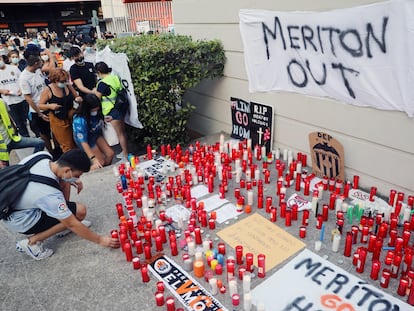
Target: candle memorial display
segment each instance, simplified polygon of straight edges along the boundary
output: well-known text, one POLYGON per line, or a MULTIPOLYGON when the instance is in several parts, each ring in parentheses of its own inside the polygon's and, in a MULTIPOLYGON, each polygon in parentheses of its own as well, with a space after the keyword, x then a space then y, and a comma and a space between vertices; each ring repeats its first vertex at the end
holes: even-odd
MULTIPOLYGON (((146 163, 135 156, 133 161, 120 164, 114 173, 117 180, 115 186, 123 201, 116 204, 114 211, 119 220, 119 230, 111 230, 111 236, 120 240, 125 260, 132 263, 133 269, 140 270, 142 282, 150 282, 148 265, 160 255, 166 254, 181 263, 182 269, 198 279, 219 299, 223 292, 229 293, 233 307, 242 304, 247 311, 252 308, 251 286, 267 278, 266 267, 267 253, 254 253, 240 241, 238 245, 229 245, 215 237, 216 230, 251 213, 260 213, 274 223, 298 238, 305 240, 318 252, 353 261, 355 274, 365 276, 379 287, 386 289, 392 286, 395 294, 413 304, 413 265, 414 197, 395 190, 390 190, 387 206, 377 204, 379 200, 378 189, 372 185, 366 193, 359 189, 359 184, 363 181, 357 176, 345 181, 324 177, 320 178, 318 183, 314 183, 315 176, 306 169, 306 154, 298 153, 295 160, 293 152, 284 149, 281 158, 280 150, 268 153, 259 146, 249 150, 247 140, 236 143, 225 143, 221 138, 219 143, 204 146, 197 142, 186 151, 178 145, 174 148, 161 147, 161 161, 156 150, 148 145, 146 160, 161 163, 169 162, 162 180, 148 174, 152 169, 143 169, 146 163), (193 190, 197 186, 205 186, 207 196, 217 195, 219 202, 232 202, 238 214, 222 222, 223 212, 219 207, 213 211, 194 195, 193 190), (178 218, 170 214, 169 208, 174 204, 181 205, 186 212, 178 218), (298 194, 302 201, 291 203, 289 199, 292 193, 298 194), (365 196, 365 201, 355 200, 365 196), (238 287, 243 289, 240 294, 238 287)), ((167 310, 175 310, 175 300, 164 296, 165 288, 158 284, 154 302, 158 306, 166 305, 167 310)))

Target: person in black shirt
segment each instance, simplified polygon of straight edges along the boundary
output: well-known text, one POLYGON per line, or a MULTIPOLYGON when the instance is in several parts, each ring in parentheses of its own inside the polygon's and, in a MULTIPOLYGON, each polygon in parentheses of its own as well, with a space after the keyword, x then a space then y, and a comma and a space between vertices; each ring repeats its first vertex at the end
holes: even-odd
POLYGON ((70 50, 70 54, 76 62, 70 67, 70 73, 71 79, 74 84, 75 88, 79 93, 82 97, 87 94, 95 94, 96 88, 97 78, 93 63, 85 62, 84 59, 83 53, 79 47, 73 46, 70 50))

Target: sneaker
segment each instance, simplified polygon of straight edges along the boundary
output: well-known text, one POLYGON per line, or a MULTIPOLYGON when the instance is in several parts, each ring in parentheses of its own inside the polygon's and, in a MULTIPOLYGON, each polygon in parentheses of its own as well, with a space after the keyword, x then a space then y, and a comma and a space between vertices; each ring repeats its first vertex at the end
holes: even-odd
MULTIPOLYGON (((56 237, 61 238, 71 233, 72 231, 70 229, 66 229, 60 232, 55 235, 56 237)), ((86 220, 82 220, 81 223, 85 225, 85 226, 89 228, 91 225, 91 221, 86 220)), ((16 248, 17 250, 17 245, 16 248)))
POLYGON ((53 250, 47 248, 43 248, 43 243, 41 242, 37 242, 37 243, 33 245, 29 245, 29 239, 23 239, 25 240, 18 241, 16 244, 16 251, 18 248, 23 250, 26 254, 30 256, 34 259, 37 260, 41 260, 51 256, 53 254, 53 250))
POLYGON ((21 241, 17 241, 15 247, 16 251, 17 251, 21 253, 25 253, 25 251, 21 245, 20 244, 21 241))

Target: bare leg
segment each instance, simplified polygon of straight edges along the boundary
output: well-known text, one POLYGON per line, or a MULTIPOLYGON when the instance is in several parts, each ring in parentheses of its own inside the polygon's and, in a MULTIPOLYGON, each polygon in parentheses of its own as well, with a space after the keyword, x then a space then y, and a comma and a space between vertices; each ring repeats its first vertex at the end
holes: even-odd
POLYGON ((115 130, 119 140, 122 151, 126 159, 128 157, 127 140, 125 130, 125 125, 123 120, 112 120, 111 123, 113 126, 115 130))
POLYGON ((106 166, 111 164, 114 157, 114 152, 113 150, 106 141, 103 136, 101 136, 97 139, 96 144, 97 153, 99 153, 101 158, 103 154, 104 159, 103 160, 103 165, 106 166))

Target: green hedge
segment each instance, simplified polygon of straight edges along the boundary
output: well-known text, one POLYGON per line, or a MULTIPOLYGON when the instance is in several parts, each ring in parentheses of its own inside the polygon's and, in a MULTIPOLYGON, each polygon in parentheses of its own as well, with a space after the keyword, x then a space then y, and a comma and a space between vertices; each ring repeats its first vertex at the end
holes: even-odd
MULTIPOLYGON (((180 144, 188 142, 188 138, 186 124, 195 107, 190 102, 184 102, 183 95, 188 89, 197 85, 204 79, 212 79, 223 75, 225 56, 222 44, 217 40, 206 41, 202 40, 195 41, 188 36, 166 34, 164 35, 145 35, 112 40, 110 47, 112 51, 126 53, 129 59, 129 64, 138 102, 138 116, 144 127, 144 130, 133 130, 131 138, 156 147, 162 144, 180 144)), ((103 49, 109 41, 99 40, 97 44, 98 49, 103 49)))

